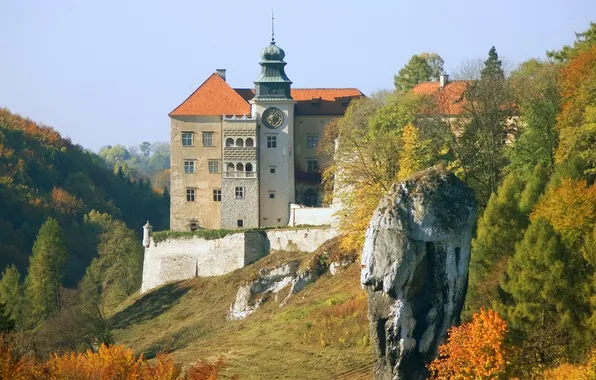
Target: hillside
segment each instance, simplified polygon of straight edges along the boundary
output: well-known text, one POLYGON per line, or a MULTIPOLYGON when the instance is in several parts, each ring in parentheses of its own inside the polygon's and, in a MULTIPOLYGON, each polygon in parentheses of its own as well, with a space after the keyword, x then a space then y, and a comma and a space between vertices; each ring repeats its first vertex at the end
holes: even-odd
POLYGON ((237 374, 242 379, 370 379, 373 359, 372 347, 369 342, 366 296, 359 283, 359 265, 352 264, 334 276, 327 273, 292 298, 285 306, 280 308, 280 301, 288 294, 288 288, 269 298, 262 307, 242 321, 230 321, 226 319, 239 287, 256 278, 261 268, 270 268, 300 258, 302 267, 314 254, 299 254, 291 252, 274 252, 257 263, 223 276, 194 279, 166 285, 152 292, 133 300, 112 318, 116 341, 131 347, 139 354, 151 357, 164 350, 169 351, 176 362, 186 368, 198 360, 215 360, 221 356, 226 363, 225 377, 237 374))
POLYGON ((37 124, 30 120, 14 114, 6 109, 0 109, 0 271, 13 262, 23 274, 28 264, 28 257, 40 226, 49 216, 57 219, 65 232, 69 254, 63 284, 68 287, 74 286, 82 276, 91 259, 96 255, 96 231, 85 223, 84 216, 93 210, 109 214, 116 219, 124 221, 130 229, 138 231, 148 218, 159 229, 168 225, 169 199, 151 190, 147 183, 132 181, 124 175, 118 175, 107 169, 101 158, 72 143, 51 128, 37 124))

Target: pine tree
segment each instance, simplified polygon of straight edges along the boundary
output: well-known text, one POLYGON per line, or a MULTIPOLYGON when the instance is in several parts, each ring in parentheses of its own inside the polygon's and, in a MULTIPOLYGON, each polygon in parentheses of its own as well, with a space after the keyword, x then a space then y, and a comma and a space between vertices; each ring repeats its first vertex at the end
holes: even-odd
POLYGON ((523 182, 514 172, 506 177, 497 194, 492 195, 482 217, 478 223, 477 236, 472 242, 472 252, 470 266, 470 281, 467 299, 467 313, 475 312, 482 307, 491 307, 491 301, 498 299, 499 282, 504 272, 507 259, 513 255, 515 250, 515 245, 523 236, 523 231, 528 223, 528 218, 519 209, 519 202, 523 187, 523 182))
POLYGON ((23 292, 21 280, 21 276, 17 268, 13 264, 5 269, 0 280, 0 304, 4 305, 6 314, 12 321, 19 322, 21 315, 21 309, 23 302, 23 292))
POLYGON ((60 309, 60 282, 63 275, 63 271, 67 256, 67 250, 63 233, 57 221, 49 217, 41 227, 33 247, 33 253, 30 259, 28 274, 26 280, 26 294, 29 305, 31 322, 37 324, 46 319, 52 314, 60 309))
POLYGON ((9 316, 6 311, 4 304, 0 303, 0 334, 6 333, 9 332, 14 329, 15 325, 15 322, 9 316))
POLYGON ((547 170, 539 163, 534 169, 521 195, 520 203, 519 205, 520 211, 526 215, 529 215, 540 197, 544 192, 549 179, 547 170))
MULTIPOLYGON (((585 288, 585 279, 580 275, 586 264, 577 253, 565 247, 552 225, 545 218, 536 218, 531 224, 524 234, 524 238, 516 247, 515 255, 508 265, 506 279, 503 284, 503 288, 511 297, 512 303, 505 305, 499 305, 510 325, 528 336, 555 345, 566 346, 564 356, 576 359, 584 346, 582 343, 589 339, 589 332, 583 327, 588 316, 589 308, 582 300, 582 293, 585 288), (565 336, 567 341, 553 341, 553 337, 565 336), (546 335, 538 339, 536 335, 546 335)), ((546 351, 552 347, 544 347, 546 351)))
POLYGON ((481 79, 486 80, 486 79, 499 80, 503 80, 505 77, 504 72, 502 68, 502 63, 499 59, 494 45, 489 51, 488 55, 488 59, 484 63, 484 67, 481 72, 481 79))

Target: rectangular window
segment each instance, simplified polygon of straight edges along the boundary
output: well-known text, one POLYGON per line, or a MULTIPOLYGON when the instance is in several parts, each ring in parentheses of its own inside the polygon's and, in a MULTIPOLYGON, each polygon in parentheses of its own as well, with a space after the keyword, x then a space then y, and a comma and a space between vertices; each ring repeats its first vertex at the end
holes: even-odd
POLYGON ((195 161, 193 160, 184 160, 184 173, 189 174, 194 174, 195 172, 195 161))
POLYGON ((244 199, 244 187, 235 187, 235 198, 238 199, 244 199))
POLYGON ((277 144, 277 136, 275 135, 267 135, 267 148, 276 148, 277 144))
POLYGON ((221 189, 213 189, 213 201, 217 202, 221 202, 222 195, 221 194, 221 189))
POLYGON ((275 191, 269 191, 269 199, 274 199, 275 197, 275 191))
POLYGON ((193 144, 193 133, 191 132, 182 132, 182 146, 192 146, 193 144))
POLYGON ((275 174, 276 172, 276 167, 270 167, 270 172, 271 174, 275 174))
POLYGON ((312 149, 317 148, 318 142, 318 137, 317 135, 313 135, 311 136, 307 136, 307 146, 312 149))
POLYGON ((243 220, 237 220, 237 227, 240 228, 244 227, 243 220))
POLYGON ((203 132, 202 135, 202 140, 203 146, 204 146, 208 147, 213 146, 213 132, 203 132))
POLYGON ((316 159, 309 159, 311 160, 307 160, 307 172, 311 173, 318 172, 318 163, 316 159))
POLYGON ((219 167, 219 160, 209 160, 208 163, 208 167, 209 173, 218 173, 220 172, 219 167))
POLYGON ((193 189, 186 189, 186 197, 187 201, 192 202, 196 201, 195 200, 195 190, 193 189))

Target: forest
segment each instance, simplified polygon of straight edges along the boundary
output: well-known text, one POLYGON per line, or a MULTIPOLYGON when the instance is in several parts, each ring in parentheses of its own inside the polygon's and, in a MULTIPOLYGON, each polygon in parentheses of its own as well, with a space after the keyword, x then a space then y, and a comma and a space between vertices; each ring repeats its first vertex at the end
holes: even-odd
MULTIPOLYGON (((516 378, 587 379, 596 377, 596 118, 596 22, 576 36, 575 43, 511 67, 500 59, 496 47, 489 48, 487 58, 465 62, 444 87, 422 92, 423 84, 440 80, 445 62, 437 53, 418 53, 395 75, 394 90, 377 93, 352 102, 343 117, 329 123, 318 149, 333 158, 322 173, 328 204, 334 195, 342 201, 341 248, 360 251, 371 214, 392 184, 435 164, 447 168, 474 190, 479 209, 472 249, 468 292, 461 325, 453 327, 436 360, 428 365, 433 378, 516 378)), ((118 145, 103 147, 97 155, 75 145, 54 130, 2 109, 0 113, 0 270, 0 377, 7 378, 18 372, 28 378, 119 369, 122 376, 176 379, 181 373, 166 355, 149 364, 113 342, 109 318, 122 302, 138 291, 142 267, 141 226, 149 219, 156 229, 168 228, 167 149, 164 145, 144 143, 131 150, 118 145)), ((196 378, 213 378, 222 364, 197 363, 196 378)))
POLYGON ((500 60, 494 46, 485 59, 466 62, 445 87, 431 92, 419 91, 418 84, 437 80, 443 71, 443 59, 436 53, 417 54, 395 75, 395 92, 379 93, 352 103, 345 116, 328 128, 321 148, 335 158, 322 174, 329 194, 335 189, 349 189, 338 192, 344 208, 342 245, 346 248, 360 249, 372 211, 394 182, 433 165, 442 165, 454 173, 474 190, 480 211, 472 246, 469 286, 461 326, 454 328, 431 369, 437 378, 593 378, 596 374, 596 164, 596 24, 592 23, 589 29, 577 34, 574 44, 511 68, 500 60), (339 149, 334 151, 334 141, 340 135, 339 149))

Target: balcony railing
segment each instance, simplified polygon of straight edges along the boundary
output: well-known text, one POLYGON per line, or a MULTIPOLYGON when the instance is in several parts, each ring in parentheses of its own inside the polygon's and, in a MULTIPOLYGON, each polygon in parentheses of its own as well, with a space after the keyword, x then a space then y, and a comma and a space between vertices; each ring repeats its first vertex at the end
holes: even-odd
POLYGON ((256 178, 256 172, 251 172, 235 171, 233 172, 227 171, 223 173, 225 179, 226 178, 256 178))

